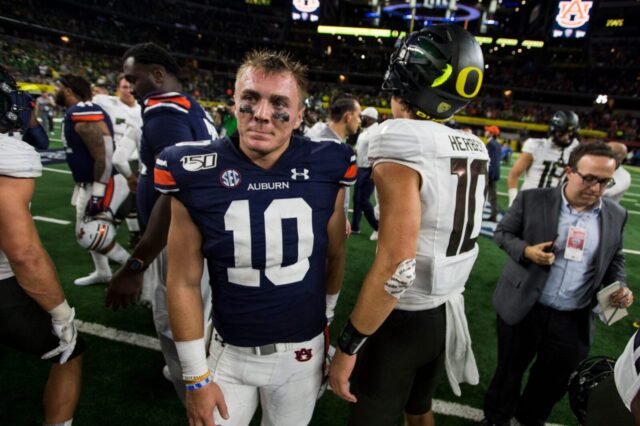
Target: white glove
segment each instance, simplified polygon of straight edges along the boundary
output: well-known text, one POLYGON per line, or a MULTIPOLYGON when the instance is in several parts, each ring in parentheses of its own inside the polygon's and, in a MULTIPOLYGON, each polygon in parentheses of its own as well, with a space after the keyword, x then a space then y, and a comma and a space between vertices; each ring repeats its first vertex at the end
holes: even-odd
POLYGON ((77 330, 73 321, 75 316, 75 310, 69 306, 66 300, 48 313, 52 316, 52 332, 60 339, 58 347, 42 355, 41 359, 49 359, 61 354, 59 364, 64 364, 73 352, 76 345, 77 337, 77 330))
POLYGON ((516 188, 511 188, 509 189, 508 190, 508 206, 511 207, 518 193, 518 189, 516 188))

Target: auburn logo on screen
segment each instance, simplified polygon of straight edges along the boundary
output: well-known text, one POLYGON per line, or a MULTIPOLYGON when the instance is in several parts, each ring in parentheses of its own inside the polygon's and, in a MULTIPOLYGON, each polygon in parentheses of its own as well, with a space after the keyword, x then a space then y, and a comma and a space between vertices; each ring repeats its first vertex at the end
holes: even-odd
POLYGON ((305 12, 309 13, 313 12, 318 9, 320 5, 320 1, 318 0, 294 0, 293 3, 294 7, 301 12, 305 12))
POLYGON ((572 0, 568 1, 559 1, 559 11, 556 17, 556 20, 559 25, 565 28, 579 28, 586 24, 589 21, 590 17, 589 13, 592 7, 593 1, 572 0))

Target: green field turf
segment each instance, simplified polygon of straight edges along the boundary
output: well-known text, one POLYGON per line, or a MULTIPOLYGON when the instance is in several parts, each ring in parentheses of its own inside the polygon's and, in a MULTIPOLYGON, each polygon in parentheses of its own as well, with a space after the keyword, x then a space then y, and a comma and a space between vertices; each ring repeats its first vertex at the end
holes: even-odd
MULTIPOLYGON (((187 420, 170 384, 162 376, 163 359, 159 352, 83 334, 88 343, 82 394, 74 425, 185 425, 187 420)), ((32 214, 71 221, 70 226, 37 221, 37 225, 43 241, 55 263, 64 289, 80 320, 118 329, 154 336, 150 310, 139 306, 115 313, 104 309, 105 286, 76 287, 72 283, 74 279, 91 271, 92 263, 89 255, 76 244, 73 233, 74 210, 69 203, 72 186, 71 175, 46 171, 37 181, 37 188, 32 207, 32 214)), ((462 385, 463 395, 459 398, 453 395, 445 378, 438 389, 435 398, 481 409, 483 396, 495 367, 496 355, 495 313, 491 305, 491 296, 505 259, 504 253, 487 237, 479 237, 480 253, 465 292, 467 314, 475 353, 480 373, 480 384, 476 386, 462 385)), ((40 395, 48 368, 48 364, 0 346, 0 426, 35 425, 41 421, 40 395)), ((344 286, 331 332, 334 337, 350 312, 362 281, 374 256, 375 243, 368 240, 370 229, 363 219, 362 234, 349 237, 344 286)), ((611 327, 599 324, 592 355, 603 354, 617 356, 634 330, 632 322, 640 316, 640 308, 633 306, 628 317, 611 327)), ((630 168, 634 184, 621 204, 631 211, 627 225, 625 247, 640 252, 640 169, 630 168)), ((329 392, 320 400, 311 424, 317 426, 342 425, 346 423, 347 404, 329 392)), ((556 407, 550 419, 553 423, 576 424, 565 397, 556 407)), ((637 278, 640 272, 640 256, 629 254, 627 258, 628 281, 631 287, 638 290, 637 278)), ((470 422, 455 416, 437 415, 438 425, 462 425, 470 422)), ((508 168, 503 168, 499 191, 506 192, 505 180, 508 168)), ((126 229, 119 229, 120 242, 126 243, 126 229)), ((506 207, 506 196, 500 196, 501 207, 506 207)), ((67 166, 57 165, 52 168, 65 170, 67 166)))

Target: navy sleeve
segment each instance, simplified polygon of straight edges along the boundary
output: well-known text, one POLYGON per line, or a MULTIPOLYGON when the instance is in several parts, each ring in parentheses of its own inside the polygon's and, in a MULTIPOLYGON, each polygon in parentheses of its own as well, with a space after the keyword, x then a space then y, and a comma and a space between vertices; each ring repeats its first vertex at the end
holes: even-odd
POLYGON ((38 124, 36 127, 31 128, 27 128, 23 136, 23 141, 27 143, 35 148, 39 150, 43 150, 49 148, 49 140, 48 136, 42 126, 38 124))
POLYGON ((149 117, 145 117, 144 132, 145 140, 155 156, 159 155, 165 147, 172 146, 180 142, 190 141, 195 140, 185 114, 166 113, 161 114, 154 114, 149 117))
POLYGON ((492 180, 498 180, 500 177, 500 169, 501 149, 500 144, 493 140, 487 144, 487 150, 490 158, 489 173, 489 178, 492 180))

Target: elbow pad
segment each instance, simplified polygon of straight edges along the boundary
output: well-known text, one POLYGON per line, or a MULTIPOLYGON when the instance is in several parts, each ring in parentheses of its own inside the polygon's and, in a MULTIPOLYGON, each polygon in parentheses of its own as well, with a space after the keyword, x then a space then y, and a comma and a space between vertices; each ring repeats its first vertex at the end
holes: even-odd
POLYGON ((412 286, 416 278, 416 258, 406 259, 399 264, 394 273, 384 285, 386 292, 397 299, 412 286))

